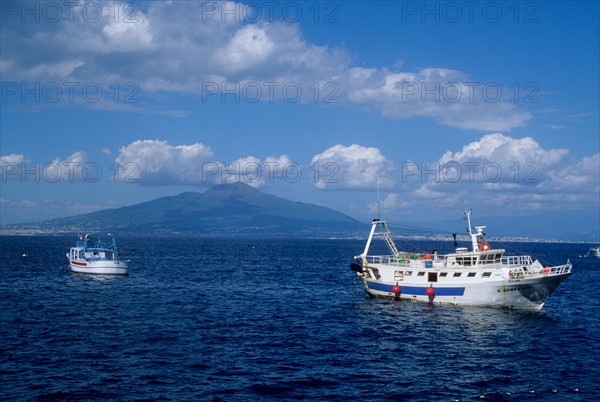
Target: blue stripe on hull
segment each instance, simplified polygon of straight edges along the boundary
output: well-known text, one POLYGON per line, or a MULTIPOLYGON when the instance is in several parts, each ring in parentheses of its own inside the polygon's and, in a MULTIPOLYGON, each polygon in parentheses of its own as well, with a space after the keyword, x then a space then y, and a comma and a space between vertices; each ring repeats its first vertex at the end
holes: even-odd
MULTIPOLYGON (((465 287, 439 287, 433 286, 436 296, 464 296, 465 287)), ((406 295, 427 296, 426 291, 429 286, 421 287, 413 286, 409 286, 399 283, 401 290, 401 295, 406 295)), ((392 287, 395 285, 391 285, 380 283, 367 281, 369 289, 374 290, 385 292, 392 292, 392 287)))

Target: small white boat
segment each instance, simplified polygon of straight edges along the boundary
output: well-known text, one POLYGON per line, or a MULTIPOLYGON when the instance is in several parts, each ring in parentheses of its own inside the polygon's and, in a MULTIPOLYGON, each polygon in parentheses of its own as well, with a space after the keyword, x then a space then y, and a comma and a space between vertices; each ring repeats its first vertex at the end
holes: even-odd
POLYGON ((493 249, 485 239, 484 226, 471 228, 471 209, 465 213, 472 249, 457 246, 454 253, 443 255, 436 253, 412 253, 399 251, 385 222, 375 218, 363 253, 353 258, 358 262, 349 264, 363 282, 367 294, 373 297, 378 297, 445 304, 500 307, 529 310, 540 310, 554 290, 571 274, 572 264, 568 261, 565 265, 553 266, 544 266, 537 260, 533 261, 530 256, 504 256, 505 249, 493 249), (390 255, 367 255, 375 236, 382 237, 391 253, 390 255))
POLYGON ((589 249, 585 256, 586 257, 591 257, 600 258, 600 246, 593 248, 593 247, 589 249))
POLYGON ((66 255, 69 260, 69 267, 71 271, 79 273, 107 275, 128 275, 128 261, 121 260, 115 239, 112 235, 112 241, 111 245, 99 239, 93 239, 89 233, 84 236, 80 236, 75 246, 70 248, 70 252, 66 255))

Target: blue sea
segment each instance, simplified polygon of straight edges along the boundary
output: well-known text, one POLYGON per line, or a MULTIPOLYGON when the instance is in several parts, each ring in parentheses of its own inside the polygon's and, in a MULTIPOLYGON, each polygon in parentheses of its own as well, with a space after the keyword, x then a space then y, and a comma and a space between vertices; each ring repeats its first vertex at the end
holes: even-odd
MULTIPOLYGON (((364 246, 363 240, 236 240, 189 238, 118 238, 126 258, 131 260, 129 277, 99 277, 68 273, 66 254, 76 238, 62 236, 0 237, 0 400, 233 401, 289 400, 434 401, 472 400, 513 401, 600 401, 600 260, 580 258, 590 247, 584 244, 509 243, 498 246, 540 258, 543 264, 573 262, 573 275, 558 288, 540 313, 483 308, 444 306, 368 298, 348 265, 364 246)), ((426 249, 450 247, 452 243, 421 243, 426 249)))

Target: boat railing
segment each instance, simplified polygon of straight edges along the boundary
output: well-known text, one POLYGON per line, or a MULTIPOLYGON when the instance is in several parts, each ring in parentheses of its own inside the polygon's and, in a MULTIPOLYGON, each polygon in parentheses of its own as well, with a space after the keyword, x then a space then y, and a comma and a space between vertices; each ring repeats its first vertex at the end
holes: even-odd
POLYGON ((375 264, 386 264, 400 266, 404 266, 408 267, 410 264, 410 259, 398 258, 391 255, 375 255, 373 256, 367 256, 365 257, 368 263, 375 264))
MULTIPOLYGON (((562 265, 558 266, 550 267, 550 272, 548 273, 555 274, 562 274, 571 272, 572 266, 568 260, 567 264, 562 265)), ((546 267, 545 270, 547 269, 546 267)), ((543 271, 546 272, 548 271, 543 271)))
POLYGON ((365 256, 367 263, 376 264, 383 264, 401 267, 414 267, 418 260, 422 264, 427 264, 427 262, 432 262, 432 259, 423 259, 423 255, 413 254, 405 254, 403 253, 396 256, 392 255, 381 255, 365 256))
POLYGON ((531 256, 525 255, 521 255, 523 256, 503 256, 502 259, 502 263, 503 265, 507 265, 511 267, 514 266, 529 266, 531 265, 533 261, 532 262, 531 256))
POLYGON ((543 267, 541 264, 535 264, 528 266, 521 266, 514 268, 510 269, 508 276, 509 279, 523 279, 525 278, 543 275, 545 276, 565 274, 571 272, 572 266, 568 260, 566 264, 552 267, 550 266, 543 267))
POLYGON ((110 260, 120 261, 120 255, 118 251, 114 242, 111 244, 106 243, 100 240, 91 241, 89 240, 78 240, 76 243, 76 247, 80 248, 84 253, 86 259, 90 261, 109 259, 110 260))
POLYGON ((76 246, 85 250, 93 249, 104 250, 109 250, 114 251, 114 245, 110 245, 107 243, 98 240, 94 241, 79 240, 76 242, 76 246))

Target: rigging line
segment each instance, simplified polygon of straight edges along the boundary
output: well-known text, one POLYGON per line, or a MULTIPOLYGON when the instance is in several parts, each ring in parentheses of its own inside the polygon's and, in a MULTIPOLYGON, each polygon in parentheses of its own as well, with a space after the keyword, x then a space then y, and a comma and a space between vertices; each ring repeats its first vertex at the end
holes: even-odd
POLYGON ((441 234, 450 234, 454 233, 454 232, 446 230, 431 228, 426 228, 417 226, 398 224, 388 224, 389 227, 401 228, 414 229, 425 231, 433 232, 441 234))
MULTIPOLYGON (((391 233, 393 239, 396 244, 401 250, 401 252, 415 253, 419 253, 423 251, 423 246, 420 240, 415 241, 411 239, 406 239, 393 233, 391 233)), ((446 245, 442 246, 439 239, 436 239, 437 244, 435 247, 438 251, 442 251, 442 255, 447 252, 443 249, 450 247, 446 245)), ((373 238, 373 241, 378 240, 382 240, 382 236, 383 232, 379 231, 374 233, 378 236, 373 238)), ((450 238, 445 242, 451 242, 450 238)), ((453 250, 449 249, 448 253, 449 252, 453 252, 453 250)))
MULTIPOLYGON (((394 237, 395 242, 405 251, 410 252, 417 252, 421 251, 421 246, 416 244, 414 240, 405 239, 397 233, 394 237)), ((446 235, 447 234, 449 238, 445 241, 449 242, 452 241, 451 236, 456 233, 444 231, 437 229, 423 228, 415 226, 405 225, 388 225, 391 227, 402 228, 406 228, 421 229, 422 231, 426 231, 442 235, 446 235)), ((439 244, 438 243, 437 249, 442 251, 443 247, 439 244)), ((436 239, 435 241, 439 242, 441 239, 436 239)), ((452 250, 448 252, 452 252, 452 250)))

